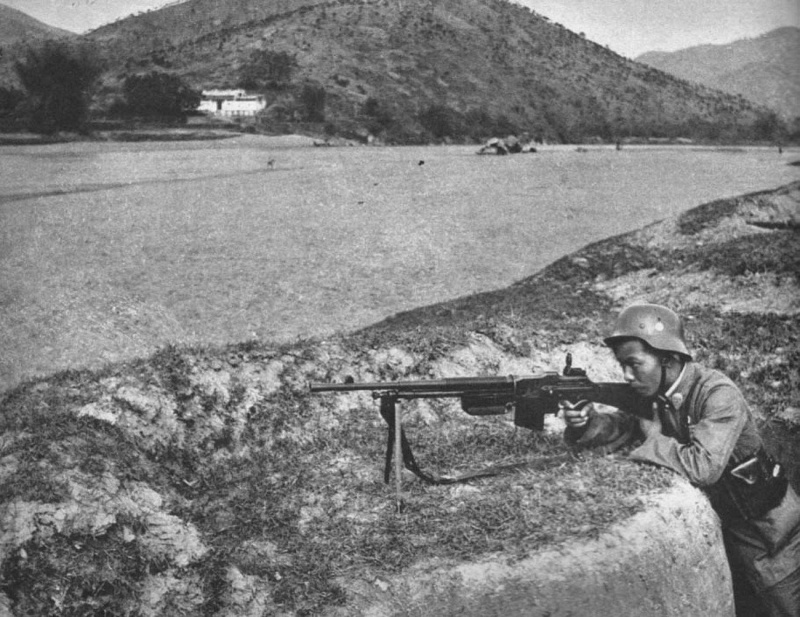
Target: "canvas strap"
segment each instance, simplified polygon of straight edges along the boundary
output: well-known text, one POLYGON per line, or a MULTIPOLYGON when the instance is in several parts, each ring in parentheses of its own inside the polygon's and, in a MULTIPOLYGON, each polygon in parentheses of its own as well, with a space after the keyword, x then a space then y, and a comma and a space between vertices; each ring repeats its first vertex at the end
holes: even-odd
MULTIPOLYGON (((491 466, 475 471, 469 472, 455 476, 440 476, 423 471, 416 461, 404 430, 400 432, 402 455, 404 467, 416 475, 419 479, 428 484, 437 485, 445 485, 463 482, 477 478, 494 476, 509 470, 526 467, 545 467, 551 464, 565 461, 575 457, 574 453, 568 452, 546 457, 541 457, 531 460, 491 466)), ((388 484, 391 476, 393 454, 395 447, 395 422, 397 398, 386 396, 380 399, 380 411, 381 415, 388 425, 387 441, 384 470, 384 482, 388 484)))

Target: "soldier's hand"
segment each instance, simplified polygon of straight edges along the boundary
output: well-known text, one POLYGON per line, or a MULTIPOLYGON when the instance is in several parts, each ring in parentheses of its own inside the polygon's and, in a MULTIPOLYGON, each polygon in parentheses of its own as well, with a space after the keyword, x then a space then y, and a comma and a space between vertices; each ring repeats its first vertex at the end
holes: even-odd
POLYGON ((561 401, 559 404, 563 411, 563 417, 568 427, 577 428, 584 428, 588 423, 590 418, 595 412, 593 403, 586 401, 580 401, 574 404, 567 401, 561 401))
POLYGON ((640 418, 639 420, 640 428, 646 439, 648 439, 654 436, 660 435, 662 431, 662 426, 658 411, 658 404, 654 402, 652 405, 652 419, 640 418))

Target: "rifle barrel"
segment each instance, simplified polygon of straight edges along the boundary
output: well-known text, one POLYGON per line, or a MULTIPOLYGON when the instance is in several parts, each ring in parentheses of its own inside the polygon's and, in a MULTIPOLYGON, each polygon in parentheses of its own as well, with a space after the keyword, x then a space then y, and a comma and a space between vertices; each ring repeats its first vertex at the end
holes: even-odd
POLYGON ((450 378, 435 380, 428 380, 381 382, 327 383, 313 382, 309 385, 311 392, 334 392, 367 391, 394 392, 401 395, 422 394, 428 395, 455 396, 462 394, 489 392, 513 392, 515 382, 528 377, 515 377, 510 375, 502 377, 484 377, 450 378))

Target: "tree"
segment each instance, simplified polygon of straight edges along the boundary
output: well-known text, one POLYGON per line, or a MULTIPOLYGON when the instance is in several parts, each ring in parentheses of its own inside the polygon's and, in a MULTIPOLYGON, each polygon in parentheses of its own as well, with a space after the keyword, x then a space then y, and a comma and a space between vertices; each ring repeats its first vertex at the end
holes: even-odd
POLYGON ((0 86, 0 131, 15 130, 24 127, 20 121, 20 116, 21 104, 25 98, 25 93, 13 87, 6 87, 0 86))
POLYGON ((390 111, 377 99, 373 97, 368 97, 362 107, 362 113, 368 118, 367 127, 370 132, 374 134, 378 134, 387 130, 393 123, 394 119, 390 111))
POLYGON ((459 112, 444 105, 436 104, 431 104, 418 114, 418 120, 425 130, 437 139, 458 137, 464 134, 464 121, 463 117, 459 112))
POLYGON ((771 111, 759 113, 757 118, 753 124, 753 128, 754 138, 758 140, 780 142, 788 131, 784 122, 778 117, 777 113, 771 111))
POLYGON ((101 71, 101 65, 88 47, 72 45, 68 42, 49 40, 36 47, 29 47, 21 60, 14 63, 15 70, 27 94, 29 128, 35 132, 49 134, 61 130, 82 130, 86 122, 90 90, 101 71))
POLYGON ((787 140, 797 143, 800 142, 800 116, 797 116, 790 121, 787 130, 787 140))
POLYGON ((270 50, 254 50, 250 56, 249 60, 240 68, 239 73, 238 85, 243 88, 251 90, 268 89, 281 89, 287 87, 290 83, 297 64, 295 56, 286 52, 278 52, 270 50))
POLYGON ((300 102, 304 110, 305 120, 309 122, 324 122, 325 118, 325 109, 326 93, 323 86, 314 84, 305 84, 302 89, 300 95, 300 102))
POLYGON ((0 86, 0 116, 8 115, 14 111, 20 103, 24 100, 25 96, 23 92, 12 87, 6 87, 0 86))
POLYGON ((139 117, 169 119, 184 118, 187 112, 196 109, 199 104, 201 97, 200 92, 189 87, 177 76, 162 72, 152 72, 145 75, 133 75, 126 78, 123 85, 123 90, 126 100, 126 114, 139 117))

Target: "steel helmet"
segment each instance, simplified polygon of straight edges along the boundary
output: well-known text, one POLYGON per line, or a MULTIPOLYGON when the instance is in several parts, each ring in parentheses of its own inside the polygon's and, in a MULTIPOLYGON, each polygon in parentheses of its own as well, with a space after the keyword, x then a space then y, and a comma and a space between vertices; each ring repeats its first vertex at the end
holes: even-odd
POLYGON ((643 304, 626 307, 619 315, 612 334, 603 340, 607 346, 613 346, 617 340, 625 338, 638 338, 657 350, 678 353, 691 361, 691 356, 686 345, 682 320, 675 312, 663 306, 652 304, 643 304))

